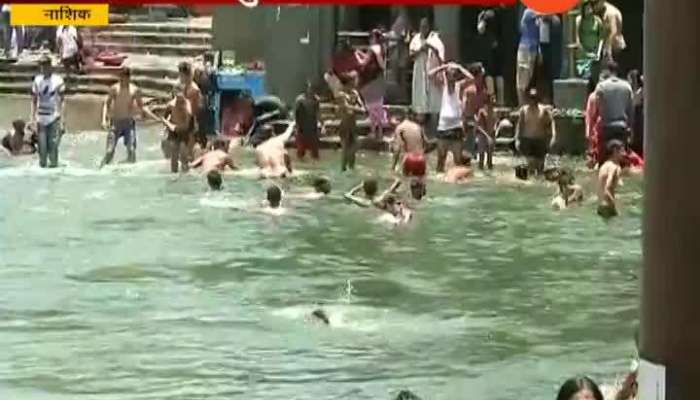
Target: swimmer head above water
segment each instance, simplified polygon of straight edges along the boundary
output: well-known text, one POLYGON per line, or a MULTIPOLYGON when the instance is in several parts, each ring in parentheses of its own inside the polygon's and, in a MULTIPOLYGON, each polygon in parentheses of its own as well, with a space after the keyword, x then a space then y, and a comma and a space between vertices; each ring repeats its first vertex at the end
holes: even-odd
POLYGON ((277 185, 273 185, 267 188, 267 200, 270 208, 279 208, 281 203, 282 195, 282 191, 277 185))
POLYGON ((331 183, 329 179, 322 177, 314 179, 314 180, 312 184, 316 192, 326 195, 330 194, 331 190, 331 183))
POLYGON ((313 319, 326 325, 330 325, 330 320, 327 314, 324 310, 319 308, 319 309, 314 310, 311 314, 311 316, 313 319))
POLYGON ((374 179, 367 179, 363 181, 362 187, 366 197, 371 199, 375 197, 377 195, 378 187, 377 181, 374 179))
POLYGON ((425 182, 419 179, 413 179, 410 184, 410 188, 411 196, 416 200, 420 201, 427 193, 425 182))
POLYGON ((222 188, 222 177, 219 171, 217 170, 211 170, 207 175, 207 181, 210 189, 214 191, 220 191, 222 188))

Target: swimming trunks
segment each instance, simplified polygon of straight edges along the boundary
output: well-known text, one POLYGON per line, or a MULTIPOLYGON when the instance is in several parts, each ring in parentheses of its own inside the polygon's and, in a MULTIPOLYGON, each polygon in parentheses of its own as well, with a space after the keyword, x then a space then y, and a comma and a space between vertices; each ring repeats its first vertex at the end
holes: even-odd
POLYGON ((437 135, 438 139, 445 140, 462 140, 464 135, 462 127, 455 128, 444 130, 439 130, 437 135))
POLYGON ((533 138, 521 137, 520 140, 520 152, 523 156, 527 157, 531 157, 537 159, 545 159, 548 149, 548 144, 546 139, 537 139, 533 138))
POLYGON ((135 120, 132 118, 126 118, 128 119, 117 120, 113 121, 112 128, 112 132, 114 135, 115 141, 118 141, 122 137, 125 145, 126 146, 136 148, 136 143, 135 120))
POLYGON ((418 152, 408 153, 404 158, 403 163, 403 174, 406 176, 410 176, 421 177, 425 176, 427 167, 426 159, 424 155, 418 152))

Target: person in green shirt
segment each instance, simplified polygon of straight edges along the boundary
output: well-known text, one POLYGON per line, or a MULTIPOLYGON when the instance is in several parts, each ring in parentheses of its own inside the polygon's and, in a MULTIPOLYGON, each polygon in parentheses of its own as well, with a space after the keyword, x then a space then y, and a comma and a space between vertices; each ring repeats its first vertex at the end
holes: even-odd
POLYGON ((576 20, 576 35, 578 50, 576 65, 578 77, 590 78, 594 64, 600 60, 601 47, 605 37, 605 29, 602 20, 594 13, 592 0, 585 0, 582 5, 581 13, 576 20))

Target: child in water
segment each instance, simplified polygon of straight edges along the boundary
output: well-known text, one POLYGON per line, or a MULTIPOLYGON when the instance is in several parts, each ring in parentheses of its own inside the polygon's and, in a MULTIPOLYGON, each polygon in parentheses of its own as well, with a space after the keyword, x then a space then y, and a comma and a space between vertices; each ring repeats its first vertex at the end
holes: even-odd
POLYGON ((287 211, 281 207, 282 193, 281 189, 277 185, 273 185, 268 187, 266 192, 267 194, 267 205, 262 211, 267 214, 278 216, 283 214, 287 211))
POLYGON ((401 184, 401 181, 397 179, 386 191, 379 196, 377 196, 378 186, 376 179, 367 179, 355 187, 345 194, 345 198, 358 206, 365 207, 377 206, 383 203, 388 195, 395 192, 401 184), (361 190, 362 189, 364 193, 364 197, 357 196, 356 193, 361 190))
POLYGON ((574 177, 572 173, 566 169, 560 172, 557 180, 558 188, 557 193, 552 201, 552 207, 556 210, 563 210, 573 205, 580 204, 583 200, 583 191, 580 185, 574 184, 574 177))
POLYGON ((618 215, 615 192, 620 182, 620 176, 622 171, 621 162, 624 156, 624 145, 621 141, 615 140, 611 140, 606 147, 607 159, 601 167, 598 176, 598 193, 599 203, 597 211, 598 215, 607 220, 618 215))

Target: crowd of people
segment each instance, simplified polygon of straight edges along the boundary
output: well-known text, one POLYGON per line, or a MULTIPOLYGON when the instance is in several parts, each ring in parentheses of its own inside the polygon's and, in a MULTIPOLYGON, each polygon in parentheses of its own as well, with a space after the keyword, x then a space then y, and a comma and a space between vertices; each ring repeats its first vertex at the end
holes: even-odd
MULTIPOLYGON (((497 117, 493 107, 503 100, 502 62, 495 50, 499 45, 497 31, 499 7, 483 11, 478 17, 478 32, 487 36, 492 50, 485 61, 463 65, 446 59, 444 44, 427 19, 421 20, 418 32, 409 41, 409 55, 413 62, 412 107, 390 119, 384 105, 386 59, 382 31, 371 32, 367 50, 355 50, 348 41, 341 41, 325 76, 339 123, 337 130, 341 148, 340 171, 355 170, 360 143, 359 117, 369 116, 370 136, 383 142, 386 127, 392 128, 390 174, 402 176, 381 192, 377 178, 367 178, 348 191, 343 197, 356 206, 377 209, 394 224, 407 224, 426 195, 431 178, 450 184, 469 183, 474 175, 472 164, 482 170, 493 170, 495 145, 500 131, 513 129, 515 151, 526 160, 515 167, 514 175, 524 181, 536 176, 556 184, 557 189, 551 207, 560 210, 582 204, 585 194, 571 170, 546 165, 547 156, 558 137, 552 107, 544 103, 551 98, 551 87, 544 100, 535 79, 537 65, 548 63, 551 27, 559 23, 556 16, 543 16, 527 8, 523 14, 518 55, 517 89, 520 103, 515 124, 497 117), (434 174, 430 174, 429 155, 436 152, 434 174)), ((130 68, 122 68, 103 105, 102 126, 107 133, 105 153, 99 168, 112 163, 119 140, 124 143, 127 163, 137 162, 136 118, 140 115, 163 125, 162 150, 173 174, 198 168, 212 191, 222 191, 225 171, 239 168, 233 149, 251 143, 260 177, 274 181, 266 190, 267 214, 283 215, 282 197, 320 198, 331 192, 331 179, 322 176, 311 179, 312 192, 285 195, 275 181, 293 176, 293 160, 285 145, 294 138, 297 160, 320 158, 320 137, 323 130, 319 93, 310 82, 294 104, 293 121, 277 136, 273 124, 257 126, 255 138, 232 139, 226 135, 211 135, 211 118, 205 80, 213 63, 209 58, 200 69, 185 61, 178 65, 179 82, 162 116, 144 105, 141 90, 132 82, 130 68)), ((588 167, 597 169, 597 213, 606 220, 619 214, 616 193, 624 168, 642 168, 643 77, 634 70, 625 81, 619 77, 615 56, 625 45, 621 32, 621 12, 603 0, 585 0, 577 24, 577 41, 581 55, 577 65, 579 73, 589 79, 590 93, 586 107, 586 127, 588 167)), ((61 136, 65 133, 65 80, 54 70, 50 56, 41 56, 39 74, 33 79, 30 121, 14 120, 11 132, 3 137, 0 149, 12 156, 38 153, 40 167, 58 168, 61 136)), ((61 27, 56 35, 61 62, 68 67, 79 67, 80 41, 74 27, 61 27)), ((556 400, 602 400, 601 390, 587 377, 566 381, 556 400)), ((634 374, 630 374, 616 400, 634 399, 634 374)), ((323 310, 316 310, 314 316, 328 325, 328 318, 323 310)), ((15 28, 12 38, 20 36, 15 28)))
POLYGON ((57 26, 19 26, 10 24, 12 8, 10 4, 3 4, 1 9, 0 28, 2 35, 2 46, 5 59, 17 59, 22 56, 25 51, 34 50, 48 52, 56 54, 65 68, 70 71, 80 72, 82 68, 84 47, 83 36, 79 29, 74 26, 65 25, 57 26))

